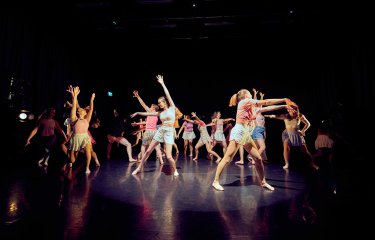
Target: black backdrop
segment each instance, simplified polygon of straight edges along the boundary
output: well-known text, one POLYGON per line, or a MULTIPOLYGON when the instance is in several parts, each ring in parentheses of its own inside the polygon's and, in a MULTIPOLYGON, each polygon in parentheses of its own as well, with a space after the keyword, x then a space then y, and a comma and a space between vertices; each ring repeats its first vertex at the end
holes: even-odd
MULTIPOLYGON (((316 135, 316 127, 320 121, 335 110, 339 109, 347 137, 353 140, 366 134, 351 127, 359 114, 366 113, 373 109, 374 97, 374 50, 370 27, 371 18, 366 9, 352 6, 329 6, 318 2, 310 6, 303 6, 294 18, 278 18, 260 23, 254 22, 237 26, 235 34, 220 33, 205 35, 203 30, 178 37, 165 37, 162 31, 151 34, 134 29, 126 31, 126 24, 121 27, 105 27, 94 25, 95 21, 76 9, 67 7, 58 9, 48 5, 46 9, 34 6, 13 6, 2 8, 0 16, 0 74, 2 105, 6 108, 16 109, 25 108, 38 114, 46 107, 55 106, 61 114, 63 103, 69 98, 65 90, 68 84, 81 85, 80 103, 87 104, 92 91, 97 92, 96 109, 99 116, 104 120, 113 106, 128 114, 142 109, 132 96, 132 91, 136 88, 147 103, 155 102, 163 91, 154 78, 156 74, 162 74, 176 104, 185 114, 194 111, 209 118, 213 111, 220 110, 224 117, 234 117, 235 110, 228 107, 229 98, 241 88, 255 88, 265 93, 266 98, 289 97, 300 105, 302 111, 313 125, 308 137, 311 145, 316 135), (15 95, 9 102, 10 78, 14 79, 13 91, 15 95), (106 91, 113 91, 114 97, 108 97, 106 91)), ((284 124, 268 122, 269 132, 276 130, 270 137, 278 142, 284 124)), ((10 113, 9 124, 13 124, 14 116, 10 113)), ((184 30, 192 31, 190 26, 184 30)))

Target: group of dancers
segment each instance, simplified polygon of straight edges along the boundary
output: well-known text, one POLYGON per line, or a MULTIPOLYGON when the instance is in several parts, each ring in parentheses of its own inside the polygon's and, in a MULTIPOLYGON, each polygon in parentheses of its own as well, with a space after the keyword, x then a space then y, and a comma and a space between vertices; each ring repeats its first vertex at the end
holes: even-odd
MULTIPOLYGON (((286 128, 282 135, 284 150, 285 169, 289 168, 290 146, 299 146, 310 158, 310 164, 315 169, 319 169, 308 150, 303 136, 310 125, 306 117, 300 113, 297 104, 287 98, 269 99, 263 99, 264 94, 260 93, 261 99, 256 99, 257 90, 253 90, 254 96, 246 89, 242 89, 231 97, 229 106, 237 106, 236 118, 230 118, 222 119, 220 111, 215 113, 210 123, 205 123, 194 111, 191 115, 182 115, 176 106, 166 86, 162 74, 155 77, 163 90, 164 96, 159 97, 157 103, 149 106, 144 102, 137 91, 132 92, 145 111, 132 113, 131 118, 138 116, 146 118, 131 124, 140 128, 134 133, 142 143, 141 149, 136 160, 132 155, 132 145, 119 133, 107 134, 108 143, 118 142, 126 147, 130 162, 137 162, 137 168, 131 173, 135 175, 142 171, 145 163, 155 148, 158 161, 163 164, 163 154, 170 164, 174 177, 179 175, 172 153, 173 146, 178 151, 175 139, 179 137, 183 129, 184 150, 186 156, 188 148, 193 159, 197 161, 200 147, 205 146, 208 154, 215 157, 218 164, 212 186, 215 190, 223 191, 224 189, 220 183, 220 177, 224 169, 232 160, 236 153, 240 149, 240 160, 236 164, 244 164, 244 149, 248 153, 255 167, 261 186, 273 192, 274 188, 266 182, 263 159, 267 159, 265 153, 265 117, 284 120, 286 128), (288 113, 279 115, 262 115, 262 113, 281 109, 286 109, 288 113), (236 122, 231 127, 228 140, 224 134, 224 124, 232 122, 236 122), (194 124, 198 127, 200 138, 193 148, 193 141, 196 137, 193 130, 194 124), (213 149, 218 142, 223 148, 223 157, 216 153, 213 149), (177 134, 175 129, 178 120, 183 116, 184 121, 177 134), (215 131, 210 137, 207 126, 213 127, 215 131), (300 122, 305 126, 300 130, 300 122)), ((27 146, 35 134, 40 131, 46 151, 45 156, 38 163, 47 165, 51 145, 55 142, 54 130, 56 129, 63 136, 63 149, 69 157, 68 166, 72 167, 79 152, 84 152, 86 161, 86 173, 89 174, 91 158, 95 160, 96 166, 101 166, 93 148, 95 141, 90 133, 89 128, 94 108, 95 92, 91 95, 89 107, 81 108, 78 103, 79 87, 69 86, 67 90, 70 94, 72 99, 69 120, 65 124, 70 130, 65 133, 54 118, 55 110, 51 109, 38 123, 29 136, 26 143, 27 146)), ((109 157, 110 143, 107 148, 107 159, 109 157)))

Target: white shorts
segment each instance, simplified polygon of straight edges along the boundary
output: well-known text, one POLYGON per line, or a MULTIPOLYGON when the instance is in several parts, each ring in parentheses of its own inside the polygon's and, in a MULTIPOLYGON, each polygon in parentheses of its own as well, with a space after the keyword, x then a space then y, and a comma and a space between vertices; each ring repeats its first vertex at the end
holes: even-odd
POLYGON ((161 143, 174 144, 174 127, 165 126, 161 126, 156 132, 154 137, 152 138, 155 140, 161 143))
POLYGON ((230 141, 235 140, 238 144, 245 145, 245 144, 250 142, 253 141, 251 135, 254 128, 253 126, 245 125, 236 123, 234 127, 232 129, 230 135, 230 141))

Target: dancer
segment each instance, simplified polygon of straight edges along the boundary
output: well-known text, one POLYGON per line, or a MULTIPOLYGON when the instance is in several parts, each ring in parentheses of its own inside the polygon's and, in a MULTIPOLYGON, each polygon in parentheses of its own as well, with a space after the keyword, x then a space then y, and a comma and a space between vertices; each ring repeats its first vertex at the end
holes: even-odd
MULTIPOLYGON (((140 155, 138 156, 138 160, 142 159, 143 156, 148 146, 149 146, 157 131, 158 116, 152 116, 152 115, 146 117, 145 127, 145 131, 143 135, 140 155)), ((154 104, 152 104, 149 108, 140 96, 138 91, 136 90, 134 91, 133 92, 133 97, 137 98, 137 99, 146 112, 153 113, 157 113, 159 109, 158 105, 154 104)), ((160 164, 164 164, 164 163, 161 150, 160 145, 159 145, 155 147, 156 154, 158 159, 159 159, 160 164)))
MULTIPOLYGON (((100 163, 97 154, 94 150, 94 146, 96 143, 96 141, 92 135, 90 131, 90 130, 99 128, 100 124, 100 121, 96 116, 95 119, 91 120, 89 128, 87 132, 90 137, 92 145, 91 150, 91 156, 94 160, 96 165, 96 167, 100 167, 100 163)), ((66 130, 67 140, 62 144, 64 153, 68 156, 69 160, 70 158, 70 152, 68 151, 70 139, 73 133, 72 123, 70 117, 66 118, 64 122, 64 126, 66 126, 66 130)), ((68 101, 63 105, 67 108, 72 108, 72 104, 68 101)), ((90 109, 90 106, 86 106, 84 109, 87 113, 87 115, 90 109)), ((81 108, 77 99, 77 109, 81 108)), ((81 152, 85 151, 82 148, 81 152)))
POLYGON ((134 126, 138 126, 138 129, 132 132, 131 134, 135 136, 136 136, 136 140, 134 144, 131 145, 132 148, 139 144, 139 143, 143 137, 143 136, 145 129, 146 122, 141 118, 140 117, 139 122, 136 123, 134 122, 130 125, 134 126))
POLYGON ((107 135, 108 144, 107 145, 107 161, 111 158, 110 154, 111 152, 113 143, 116 142, 117 144, 121 144, 125 146, 127 151, 128 159, 129 157, 129 162, 134 162, 138 161, 136 160, 132 157, 132 150, 131 143, 124 137, 125 127, 126 118, 124 116, 120 116, 120 115, 115 108, 113 112, 114 114, 114 118, 108 130, 107 135))
MULTIPOLYGON (((55 108, 48 108, 41 114, 37 122, 36 126, 31 132, 29 136, 26 141, 25 147, 29 145, 33 137, 38 133, 40 138, 38 139, 39 145, 44 151, 43 156, 38 162, 38 166, 48 166, 48 161, 50 157, 51 152, 51 148, 56 141, 55 129, 61 134, 66 142, 67 137, 63 130, 58 122, 54 119, 56 112, 55 108)), ((61 149, 64 151, 64 148, 61 149)))
POLYGON ((93 113, 94 105, 95 93, 92 94, 90 101, 90 107, 88 111, 82 108, 77 108, 77 98, 80 92, 80 88, 77 86, 73 88, 70 84, 67 91, 71 93, 72 97, 72 105, 70 117, 72 129, 72 134, 70 138, 69 150, 70 152, 70 162, 69 167, 72 167, 72 165, 75 161, 79 151, 84 150, 86 158, 86 174, 90 173, 89 165, 90 167, 92 146, 90 135, 88 134, 89 124, 93 113))
POLYGON ((236 119, 231 118, 221 119, 221 113, 222 112, 218 111, 214 113, 214 117, 212 121, 214 124, 215 122, 215 130, 213 138, 213 145, 212 147, 213 149, 218 142, 222 147, 223 149, 223 154, 225 154, 227 148, 227 144, 226 139, 224 133, 224 124, 230 121, 234 121, 236 119))
POLYGON ((173 101, 167 88, 164 83, 163 76, 157 75, 156 77, 158 82, 160 83, 165 93, 165 97, 159 97, 158 102, 159 108, 162 109, 162 112, 137 112, 131 115, 131 117, 135 117, 136 115, 147 116, 159 116, 162 123, 156 133, 144 155, 143 155, 139 165, 132 173, 134 175, 141 171, 143 167, 144 163, 148 158, 153 150, 161 143, 165 144, 166 157, 169 161, 171 165, 172 171, 174 176, 178 176, 179 174, 176 167, 176 164, 172 156, 172 148, 174 141, 174 126, 176 114, 175 109, 175 105, 173 101))
MULTIPOLYGON (((255 117, 254 108, 263 105, 269 105, 285 102, 290 105, 290 100, 286 98, 280 99, 276 99, 256 100, 252 99, 251 93, 245 89, 241 89, 238 93, 233 95, 230 100, 229 106, 233 106, 237 105, 236 123, 231 132, 229 146, 223 158, 218 165, 213 183, 212 184, 213 188, 220 191, 225 189, 220 185, 219 180, 221 174, 225 166, 231 161, 241 145, 243 145, 245 150, 252 155, 255 160, 255 165, 260 181, 260 185, 265 188, 272 191, 275 189, 266 182, 263 161, 262 163, 261 157, 254 142, 251 138, 251 130, 250 132, 251 122, 255 117)), ((262 111, 267 111, 276 110, 287 107, 287 105, 276 105, 266 108, 262 108, 262 111)))
POLYGON ((189 145, 190 152, 189 156, 192 157, 193 155, 193 139, 197 138, 196 137, 193 128, 194 125, 193 124, 194 121, 192 121, 189 115, 185 115, 184 118, 185 121, 184 122, 177 135, 177 140, 178 138, 183 129, 184 131, 182 138, 184 139, 184 156, 186 157, 187 153, 187 149, 189 145))
MULTIPOLYGON (((217 162, 221 160, 221 158, 216 152, 212 150, 212 139, 209 135, 207 130, 207 126, 211 125, 210 124, 214 125, 212 124, 214 123, 206 124, 197 116, 195 112, 192 112, 191 114, 195 119, 194 123, 198 125, 198 127, 200 134, 200 138, 195 146, 195 156, 193 159, 193 160, 197 160, 199 155, 199 148, 203 146, 204 144, 206 147, 207 153, 211 154, 217 158, 217 162)), ((193 121, 189 119, 185 119, 187 121, 193 121)))
MULTIPOLYGON (((261 111, 257 111, 256 118, 254 122, 255 123, 255 127, 252 133, 252 137, 256 144, 256 145, 264 163, 268 163, 268 158, 266 154, 266 145, 265 141, 266 137, 265 118, 262 114, 261 111)), ((258 100, 257 99, 257 95, 258 91, 254 88, 253 91, 254 99, 258 100)), ((260 92, 259 91, 260 96, 260 100, 264 100, 264 93, 260 92)), ((256 164, 252 158, 251 160, 252 164, 256 164)), ((248 158, 250 157, 252 156, 248 156, 248 158)))
POLYGON ((310 123, 304 115, 299 112, 299 108, 296 106, 288 109, 288 114, 272 115, 265 115, 265 117, 283 120, 285 124, 285 129, 282 134, 283 148, 283 153, 285 164, 283 167, 285 169, 289 169, 290 151, 291 146, 300 148, 300 150, 308 156, 310 160, 309 162, 311 166, 316 170, 320 169, 314 162, 313 158, 311 154, 307 148, 306 142, 304 138, 306 130, 312 125, 310 123), (304 125, 300 131, 300 125, 301 121, 304 125))

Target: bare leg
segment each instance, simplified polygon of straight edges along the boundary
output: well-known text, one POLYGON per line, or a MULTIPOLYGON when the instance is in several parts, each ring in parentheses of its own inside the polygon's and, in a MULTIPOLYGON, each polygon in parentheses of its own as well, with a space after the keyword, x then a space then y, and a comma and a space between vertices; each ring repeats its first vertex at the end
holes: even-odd
POLYGON ((132 150, 131 145, 129 141, 122 137, 119 142, 121 144, 125 146, 127 150, 128 157, 130 162, 135 162, 138 160, 133 159, 132 154, 132 150))
POLYGON ((71 168, 74 163, 76 159, 76 155, 77 156, 74 150, 70 150, 70 158, 69 167, 71 168))
POLYGON ((184 154, 185 158, 187 154, 188 140, 184 140, 184 154))
POLYGON ((101 166, 100 165, 100 163, 97 156, 96 152, 92 149, 91 152, 92 157, 94 160, 97 167, 101 166))
POLYGON ((188 156, 192 157, 193 155, 193 151, 194 147, 193 149, 193 144, 192 140, 189 140, 189 145, 190 155, 188 156))
POLYGON ((91 161, 92 144, 90 143, 88 144, 87 144, 85 148, 86 162, 86 174, 89 174, 90 173, 90 169, 89 169, 91 161))
POLYGON ((256 141, 255 139, 256 146, 257 144, 258 151, 261 156, 264 163, 267 163, 268 160, 267 157, 265 150, 266 150, 266 147, 264 139, 257 139, 256 141))
POLYGON ((219 180, 220 176, 223 170, 227 163, 228 163, 232 160, 240 145, 238 144, 237 144, 234 140, 230 141, 227 151, 223 158, 218 165, 216 171, 214 180, 212 184, 213 188, 220 191, 222 191, 225 189, 220 185, 219 180))
POLYGON ((290 151, 290 146, 288 142, 289 141, 284 141, 283 144, 283 148, 284 148, 283 152, 285 164, 283 167, 284 169, 288 169, 289 167, 290 151))
POLYGON ((172 145, 174 144, 169 144, 165 143, 166 147, 166 157, 170 163, 172 168, 172 171, 174 176, 178 176, 179 174, 177 170, 175 161, 172 156, 172 145))
POLYGON ((207 152, 211 154, 217 158, 216 162, 220 162, 222 159, 216 152, 212 150, 211 145, 210 143, 207 143, 205 144, 207 152))
POLYGON ((154 140, 152 140, 150 144, 145 152, 145 153, 140 161, 139 165, 132 173, 132 175, 136 175, 143 167, 144 163, 149 157, 151 153, 155 148, 156 146, 160 144, 158 141, 154 140))
POLYGON ((227 149, 227 146, 226 141, 222 141, 221 144, 223 148, 223 154, 224 156, 227 149))
POLYGON ((260 155, 256 147, 255 142, 251 142, 244 145, 245 150, 250 153, 252 157, 255 161, 255 165, 259 179, 260 179, 261 186, 269 190, 273 191, 274 189, 274 187, 273 187, 267 183, 265 177, 264 166, 260 155))
POLYGON ((110 155, 112 147, 112 142, 108 142, 106 150, 106 157, 108 161, 110 159, 110 155))
POLYGON ((319 168, 319 166, 315 164, 314 160, 311 154, 308 150, 306 145, 305 144, 300 147, 300 148, 302 152, 306 153, 309 157, 310 160, 309 163, 314 170, 318 170, 319 168))
POLYGON ((241 145, 239 149, 240 160, 235 162, 235 164, 238 164, 243 165, 244 163, 244 149, 242 145, 241 145))
POLYGON ((203 143, 199 141, 195 146, 195 158, 194 156, 193 160, 197 160, 199 155, 199 148, 203 146, 203 143))
POLYGON ((175 148, 177 156, 179 154, 179 150, 177 145, 175 142, 173 145, 174 149, 175 148))
POLYGON ((164 163, 161 150, 160 145, 157 145, 155 148, 156 154, 159 160, 160 164, 164 164, 164 163))

